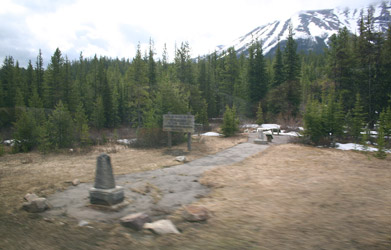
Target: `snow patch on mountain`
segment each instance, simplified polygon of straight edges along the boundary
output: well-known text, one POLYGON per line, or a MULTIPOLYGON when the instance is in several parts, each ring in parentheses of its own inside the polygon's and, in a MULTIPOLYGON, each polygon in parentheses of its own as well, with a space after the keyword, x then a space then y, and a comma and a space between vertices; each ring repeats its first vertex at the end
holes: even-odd
MULTIPOLYGON (((371 7, 374 11, 374 19, 375 23, 374 28, 376 31, 385 32, 391 23, 391 1, 378 2, 374 5, 358 9, 340 8, 320 10, 301 11, 295 14, 290 18, 286 20, 278 20, 258 27, 241 37, 228 44, 218 46, 215 50, 219 53, 226 50, 231 47, 235 48, 238 54, 246 53, 253 42, 257 40, 262 41, 264 54, 268 53, 277 46, 278 41, 284 41, 287 37, 289 33, 289 25, 293 26, 294 39, 306 41, 307 46, 327 45, 329 38, 333 35, 338 33, 339 29, 346 27, 352 34, 358 34, 359 22, 361 15, 366 16, 371 7)), ((309 46, 308 50, 314 49, 309 46)))

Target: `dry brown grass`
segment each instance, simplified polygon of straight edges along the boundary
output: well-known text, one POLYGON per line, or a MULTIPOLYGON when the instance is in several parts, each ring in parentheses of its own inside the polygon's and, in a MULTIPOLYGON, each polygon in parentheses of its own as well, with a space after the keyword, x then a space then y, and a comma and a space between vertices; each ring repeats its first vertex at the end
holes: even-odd
POLYGON ((36 193, 40 196, 45 196, 70 185, 72 181, 77 178, 82 182, 92 182, 95 175, 96 159, 99 154, 105 152, 110 155, 115 175, 126 174, 157 169, 159 168, 181 164, 175 160, 175 156, 168 154, 171 152, 177 152, 185 154, 188 160, 193 160, 209 154, 213 154, 247 140, 246 136, 239 136, 231 138, 205 137, 193 139, 192 147, 192 151, 188 153, 186 144, 173 147, 168 151, 167 148, 155 149, 135 149, 113 144, 114 145, 99 146, 92 148, 90 152, 86 153, 75 152, 57 153, 45 155, 38 153, 30 153, 8 154, 0 158, 0 181, 1 207, 5 208, 7 212, 15 211, 23 200, 23 196, 27 193, 32 192, 36 193))
MULTIPOLYGON (((156 236, 144 233, 137 233, 119 225, 92 224, 93 228, 77 228, 77 222, 71 222, 65 219, 48 224, 38 216, 25 213, 17 209, 24 194, 30 191, 37 191, 41 194, 49 193, 65 186, 64 182, 76 178, 86 181, 92 181, 96 158, 102 148, 84 155, 53 155, 43 156, 35 154, 8 155, 0 159, 0 235, 5 240, 0 240, 0 249, 216 249, 391 249, 391 163, 390 159, 380 160, 360 153, 316 148, 288 144, 270 147, 263 152, 235 165, 217 168, 205 173, 201 182, 213 188, 209 196, 201 199, 196 203, 207 207, 213 214, 207 223, 189 223, 182 220, 179 211, 170 217, 182 231, 181 235, 156 236)), ((174 164, 173 156, 165 154, 163 150, 148 150, 118 149, 117 153, 111 154, 115 173, 120 174, 147 170, 174 164)), ((193 152, 186 156, 190 159, 215 152, 227 146, 231 146, 244 139, 206 138, 204 142, 193 143, 193 152)), ((186 144, 174 149, 185 151, 186 144)))
POLYGON ((215 188, 211 196, 198 202, 212 211, 215 216, 197 230, 185 224, 186 229, 181 241, 185 242, 191 238, 193 243, 206 249, 391 249, 391 164, 389 160, 379 160, 360 153, 316 148, 288 144, 273 147, 241 163, 231 166, 218 168, 207 172, 202 180, 204 184, 215 188))

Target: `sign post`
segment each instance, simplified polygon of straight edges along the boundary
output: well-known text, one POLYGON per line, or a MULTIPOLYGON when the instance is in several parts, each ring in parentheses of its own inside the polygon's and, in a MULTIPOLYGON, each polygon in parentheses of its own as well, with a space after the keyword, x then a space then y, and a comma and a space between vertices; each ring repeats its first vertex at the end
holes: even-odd
POLYGON ((172 144, 171 139, 171 134, 172 132, 176 132, 187 133, 188 141, 187 146, 188 144, 188 150, 191 151, 191 134, 194 133, 194 116, 189 114, 187 115, 175 115, 170 113, 163 115, 163 131, 167 131, 168 133, 168 145, 170 148, 172 144))

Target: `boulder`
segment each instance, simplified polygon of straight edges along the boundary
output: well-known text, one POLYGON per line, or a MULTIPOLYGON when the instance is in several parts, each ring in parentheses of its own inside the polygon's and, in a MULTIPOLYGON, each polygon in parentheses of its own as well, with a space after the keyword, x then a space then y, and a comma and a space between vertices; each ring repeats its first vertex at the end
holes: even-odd
POLYGON ((144 229, 148 229, 159 235, 169 234, 173 233, 174 234, 180 234, 180 233, 175 226, 170 220, 160 220, 152 223, 145 223, 143 227, 144 229))
POLYGON ((135 214, 130 214, 126 216, 121 218, 120 221, 121 224, 126 227, 129 227, 135 230, 142 230, 145 223, 151 222, 151 220, 149 216, 147 214, 143 213, 133 213, 135 214))
POLYGON ((184 156, 177 156, 175 159, 176 161, 181 162, 186 162, 186 157, 184 156))
POLYGON ((34 200, 35 199, 40 198, 34 193, 27 193, 24 197, 24 199, 28 202, 30 202, 34 200))
POLYGON ((190 205, 185 207, 184 208, 184 212, 183 210, 182 217, 187 221, 192 222, 196 222, 205 221, 210 217, 209 214, 210 214, 208 209, 204 207, 200 206, 190 205))
POLYGON ((75 186, 79 185, 80 184, 80 180, 79 179, 75 179, 72 181, 72 185, 75 186))
POLYGON ((49 205, 46 199, 47 198, 36 198, 32 200, 24 203, 22 208, 28 212, 34 213, 38 213, 43 212, 50 207, 49 206, 49 205))

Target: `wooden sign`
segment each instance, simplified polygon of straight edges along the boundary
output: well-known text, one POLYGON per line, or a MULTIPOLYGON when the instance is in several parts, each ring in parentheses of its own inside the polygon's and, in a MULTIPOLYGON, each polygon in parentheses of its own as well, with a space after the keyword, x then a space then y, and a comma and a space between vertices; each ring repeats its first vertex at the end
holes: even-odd
POLYGON ((163 131, 172 132, 173 132, 194 133, 194 129, 195 125, 194 120, 194 116, 192 115, 182 115, 166 114, 164 115, 163 116, 163 131))

